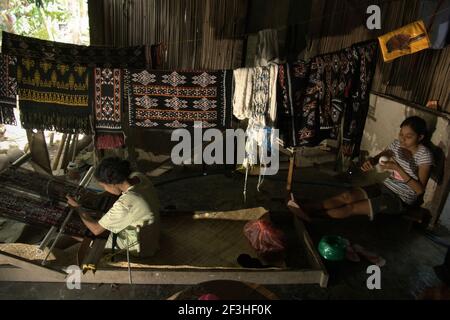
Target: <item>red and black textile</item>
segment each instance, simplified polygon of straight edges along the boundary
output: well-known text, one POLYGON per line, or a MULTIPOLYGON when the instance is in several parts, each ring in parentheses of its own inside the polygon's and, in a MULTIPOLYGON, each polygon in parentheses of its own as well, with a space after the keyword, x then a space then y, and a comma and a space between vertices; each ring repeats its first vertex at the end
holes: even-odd
MULTIPOLYGON (((48 200, 44 200, 32 195, 25 193, 21 193, 15 192, 10 189, 0 186, 0 215, 1 215, 7 218, 23 222, 32 225, 48 228, 54 226, 61 226, 70 209, 65 205, 48 200)), ((76 236, 86 236, 87 230, 78 215, 73 215, 71 220, 69 221, 64 230, 65 234, 76 236)))
POLYGON ((17 83, 15 72, 17 61, 15 57, 8 55, 4 54, 0 54, 0 124, 16 125, 16 121, 13 109, 16 107, 17 83))
POLYGON ((44 40, 13 34, 3 31, 2 36, 2 52, 17 57, 25 57, 45 60, 65 64, 77 64, 92 67, 124 68, 128 67, 135 68, 143 68, 147 67, 147 50, 145 45, 126 47, 87 46, 56 42, 44 40))
POLYGON ((17 78, 19 101, 19 105, 22 125, 24 129, 54 130, 67 133, 83 133, 88 134, 92 131, 89 117, 91 113, 88 104, 89 73, 90 69, 85 66, 64 64, 31 58, 17 57, 17 78))
MULTIPOLYGON (((66 195, 69 194, 75 197, 79 197, 79 202, 85 209, 97 212, 100 214, 108 211, 118 198, 109 194, 96 194, 64 180, 25 169, 18 168, 5 170, 0 176, 2 183, 0 187, 0 215, 29 224, 48 228, 52 226, 60 227, 67 215, 70 209, 66 203, 66 195)), ((73 214, 64 231, 65 234, 76 236, 93 236, 86 228, 77 214, 73 214)))
POLYGON ((90 87, 94 92, 89 95, 91 100, 90 104, 93 106, 95 135, 95 147, 98 149, 111 149, 123 147, 124 143, 124 135, 122 130, 123 102, 123 91, 124 87, 123 82, 123 70, 116 68, 112 69, 108 68, 94 68, 93 73, 93 81, 94 85, 90 87))
POLYGON ((33 193, 45 198, 65 202, 67 193, 74 196, 78 193, 78 186, 62 179, 52 176, 41 174, 27 169, 19 168, 12 169, 10 168, 1 173, 0 177, 0 181, 2 181, 2 185, 9 186, 22 191, 33 193))
POLYGON ((232 115, 231 98, 232 72, 227 70, 215 71, 170 71, 148 70, 129 70, 128 78, 129 84, 129 119, 131 127, 151 129, 165 129, 190 128, 194 127, 194 122, 201 122, 203 128, 215 127, 220 128, 230 127, 232 115))

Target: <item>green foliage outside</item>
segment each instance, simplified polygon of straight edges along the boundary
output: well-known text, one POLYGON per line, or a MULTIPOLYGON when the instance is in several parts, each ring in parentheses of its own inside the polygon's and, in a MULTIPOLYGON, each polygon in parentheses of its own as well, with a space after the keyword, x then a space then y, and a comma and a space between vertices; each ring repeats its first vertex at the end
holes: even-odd
POLYGON ((89 35, 87 15, 87 0, 0 0, 0 23, 1 29, 13 33, 47 40, 82 44, 89 44, 89 35))

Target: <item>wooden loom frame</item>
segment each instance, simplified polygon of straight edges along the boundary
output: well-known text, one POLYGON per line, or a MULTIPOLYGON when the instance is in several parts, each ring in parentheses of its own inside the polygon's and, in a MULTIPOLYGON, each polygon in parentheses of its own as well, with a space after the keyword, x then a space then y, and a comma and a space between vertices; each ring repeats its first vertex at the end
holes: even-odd
MULTIPOLYGON (((133 284, 184 284, 189 285, 214 280, 232 280, 248 282, 259 284, 319 284, 322 288, 327 287, 329 276, 302 221, 294 216, 296 232, 306 254, 308 262, 311 268, 307 269, 278 270, 268 269, 240 269, 232 268, 210 269, 204 268, 200 269, 160 268, 132 268, 133 284)), ((62 269, 50 268, 15 255, 0 250, 0 281, 35 282, 54 282, 59 283, 66 282, 67 273, 62 269)), ((81 276, 81 283, 120 283, 125 284, 129 283, 129 274, 127 268, 109 267, 111 268, 98 269, 95 273, 89 272, 81 276)), ((289 155, 289 169, 286 188, 289 193, 291 191, 296 149, 285 149, 280 146, 280 151, 289 155)), ((39 247, 43 249, 43 244, 39 247)))
MULTIPOLYGON (((200 269, 136 268, 132 269, 133 279, 133 284, 184 284, 188 285, 213 280, 234 280, 266 285, 287 284, 318 284, 323 288, 327 287, 329 276, 302 221, 295 217, 295 228, 306 253, 310 269, 286 270, 260 269, 200 269)), ((35 282, 54 282, 61 283, 66 281, 67 273, 63 270, 46 267, 23 258, 0 250, 0 281, 35 282)), ((81 283, 117 283, 126 284, 130 282, 127 268, 115 268, 97 269, 96 273, 89 272, 81 276, 81 283)))

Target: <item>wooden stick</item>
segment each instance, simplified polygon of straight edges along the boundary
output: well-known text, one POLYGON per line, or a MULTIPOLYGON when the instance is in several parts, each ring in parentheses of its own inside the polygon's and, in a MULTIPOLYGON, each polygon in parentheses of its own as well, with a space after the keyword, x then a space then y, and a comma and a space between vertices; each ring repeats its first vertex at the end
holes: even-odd
POLYGON ((64 133, 61 140, 56 157, 55 158, 53 163, 52 170, 56 170, 59 162, 60 160, 61 155, 64 148, 65 142, 67 138, 67 134, 64 133))
POLYGON ((69 153, 69 149, 70 143, 72 139, 72 134, 69 134, 64 145, 63 155, 62 156, 61 161, 57 168, 58 170, 62 168, 66 165, 67 159, 69 153))
POLYGON ((289 169, 288 173, 286 189, 289 194, 292 190, 292 188, 293 172, 295 160, 295 153, 290 157, 289 162, 289 169))

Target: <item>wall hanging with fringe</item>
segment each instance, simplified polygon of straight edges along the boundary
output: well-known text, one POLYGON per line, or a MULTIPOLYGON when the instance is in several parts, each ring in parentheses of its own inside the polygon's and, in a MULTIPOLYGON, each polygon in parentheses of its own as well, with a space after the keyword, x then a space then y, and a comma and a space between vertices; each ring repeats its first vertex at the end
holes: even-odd
POLYGON ((122 69, 99 68, 95 68, 92 73, 93 77, 93 84, 90 88, 92 93, 90 94, 91 104, 93 107, 94 116, 95 140, 95 145, 97 149, 111 149, 123 147, 124 143, 124 135, 122 130, 123 102, 123 73, 122 69))
POLYGON ((39 59, 66 64, 78 64, 93 67, 100 67, 123 68, 129 67, 136 68, 145 68, 147 65, 147 47, 144 45, 125 47, 87 46, 56 42, 49 41, 8 33, 3 30, 2 37, 2 52, 13 56, 39 59))
POLYGON ((22 126, 26 129, 51 130, 67 133, 83 133, 88 134, 91 132, 91 128, 89 116, 92 113, 88 106, 88 98, 89 68, 82 66, 71 66, 66 64, 54 63, 36 59, 17 57, 17 75, 19 102, 22 126))
POLYGON ((15 75, 15 71, 17 60, 15 57, 8 55, 4 54, 0 54, 0 124, 16 125, 16 121, 13 110, 16 106, 17 84, 16 76, 15 75))
POLYGON ((173 71, 141 70, 130 70, 127 76, 130 84, 129 101, 129 116, 130 126, 151 129, 165 129, 192 128, 197 121, 202 122, 202 128, 216 127, 221 128, 230 127, 232 114, 231 101, 232 72, 227 70, 217 71, 173 71))
POLYGON ((377 55, 377 41, 369 41, 356 44, 348 48, 333 53, 316 56, 307 61, 300 61, 279 65, 277 101, 279 107, 277 124, 285 146, 315 146, 325 139, 337 139, 342 136, 344 148, 347 155, 358 153, 369 105, 369 93, 376 63, 377 55))

